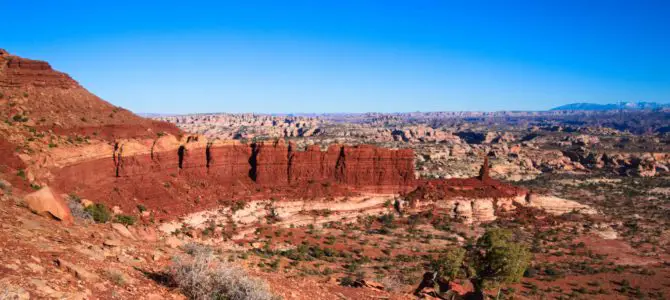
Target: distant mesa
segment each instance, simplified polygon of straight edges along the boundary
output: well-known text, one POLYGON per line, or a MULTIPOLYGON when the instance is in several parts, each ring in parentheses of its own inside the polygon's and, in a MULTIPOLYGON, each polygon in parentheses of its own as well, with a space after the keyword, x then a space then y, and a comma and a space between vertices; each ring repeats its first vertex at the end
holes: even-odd
POLYGON ((559 106, 551 109, 551 111, 598 111, 621 110, 619 109, 628 110, 654 110, 659 109, 670 108, 670 104, 661 104, 654 102, 624 102, 620 104, 606 104, 584 103, 575 103, 559 106))

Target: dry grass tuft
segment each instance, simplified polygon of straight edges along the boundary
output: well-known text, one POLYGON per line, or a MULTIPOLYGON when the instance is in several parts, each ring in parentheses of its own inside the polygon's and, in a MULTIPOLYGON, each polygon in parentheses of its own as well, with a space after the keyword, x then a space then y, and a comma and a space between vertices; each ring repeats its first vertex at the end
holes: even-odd
POLYGON ((278 298, 271 293, 266 283, 261 280, 248 275, 245 270, 226 262, 221 261, 214 255, 212 251, 203 247, 189 247, 189 253, 193 256, 175 257, 170 272, 175 282, 183 293, 190 299, 198 300, 213 299, 246 300, 274 300, 278 298))

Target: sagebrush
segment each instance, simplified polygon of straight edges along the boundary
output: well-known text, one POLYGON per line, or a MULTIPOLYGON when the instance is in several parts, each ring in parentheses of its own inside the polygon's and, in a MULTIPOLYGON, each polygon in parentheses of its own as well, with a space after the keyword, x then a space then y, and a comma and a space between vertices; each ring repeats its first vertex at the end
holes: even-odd
POLYGON ((271 293, 266 283, 259 279, 251 277, 242 269, 229 263, 221 261, 214 255, 212 251, 199 251, 195 249, 190 250, 196 250, 192 252, 192 256, 178 257, 174 257, 170 272, 175 282, 183 293, 190 299, 199 300, 219 299, 234 300, 274 300, 278 298, 271 293))

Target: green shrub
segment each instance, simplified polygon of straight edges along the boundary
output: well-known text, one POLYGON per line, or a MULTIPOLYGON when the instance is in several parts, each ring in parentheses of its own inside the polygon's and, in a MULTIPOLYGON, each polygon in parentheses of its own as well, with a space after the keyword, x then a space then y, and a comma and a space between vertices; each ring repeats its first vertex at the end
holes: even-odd
POLYGON ((96 223, 105 223, 109 221, 111 217, 111 214, 109 210, 104 204, 96 203, 85 208, 84 211, 88 212, 93 218, 96 223))
POLYGON ((353 286, 353 285, 355 281, 352 277, 347 276, 340 279, 340 285, 345 286, 349 286, 347 287, 353 286))
POLYGON ((115 220, 118 224, 119 223, 123 224, 127 226, 132 225, 134 224, 136 220, 134 216, 126 215, 116 215, 115 220))
MULTIPOLYGON (((431 269, 437 271, 439 275, 444 277, 450 280, 454 280, 458 277, 462 270, 462 266, 465 259, 466 254, 466 250, 462 248, 452 248, 447 250, 444 254, 441 254, 438 258, 431 261, 431 269)), ((397 259, 400 255, 396 257, 397 259)))

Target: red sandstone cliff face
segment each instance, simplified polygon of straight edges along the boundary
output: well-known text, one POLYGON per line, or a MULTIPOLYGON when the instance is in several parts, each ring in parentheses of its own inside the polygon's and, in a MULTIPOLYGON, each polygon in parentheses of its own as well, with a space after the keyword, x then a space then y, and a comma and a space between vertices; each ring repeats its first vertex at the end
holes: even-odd
POLYGON ((290 182, 295 183, 308 183, 311 181, 320 181, 335 180, 342 170, 342 166, 343 158, 342 153, 343 147, 340 145, 330 145, 326 151, 321 151, 320 147, 316 145, 312 145, 303 151, 291 151, 289 159, 290 167, 288 171, 288 177, 290 182))
POLYGON ((413 151, 384 149, 368 145, 356 146, 331 145, 325 152, 314 146, 302 151, 296 151, 294 146, 278 142, 247 145, 238 143, 190 147, 189 143, 176 150, 138 155, 124 155, 121 144, 109 158, 89 161, 54 170, 55 184, 61 188, 112 206, 118 205, 132 211, 138 204, 161 209, 165 214, 174 216, 186 212, 202 210, 232 199, 264 199, 273 198, 302 199, 349 195, 365 192, 382 193, 404 193, 415 186, 413 156, 413 151))
POLYGON ((383 148, 379 148, 369 145, 362 145, 354 147, 343 147, 338 163, 336 177, 340 181, 346 184, 356 186, 398 187, 398 191, 404 186, 409 186, 414 184, 414 152, 410 149, 392 150, 383 148))
POLYGON ((397 192, 414 184, 414 160, 413 150, 408 149, 398 150, 385 149, 369 145, 350 146, 332 145, 325 151, 321 151, 318 146, 312 146, 303 151, 296 151, 294 145, 287 145, 281 140, 277 142, 253 144, 249 161, 250 167, 249 174, 250 178, 260 185, 269 186, 276 186, 314 182, 334 182, 374 192, 392 191, 397 192))
POLYGON ((270 187, 297 185, 313 182, 334 182, 355 187, 368 188, 372 191, 390 191, 397 192, 414 184, 414 175, 413 150, 409 149, 395 150, 380 148, 369 145, 352 146, 332 145, 325 151, 321 151, 318 146, 313 146, 303 151, 296 151, 294 145, 287 145, 282 141, 247 145, 241 144, 233 144, 221 146, 208 146, 204 148, 189 148, 187 144, 180 147, 177 151, 153 153, 149 155, 124 156, 122 145, 115 152, 112 158, 115 168, 113 174, 117 177, 129 177, 159 172, 178 173, 185 176, 206 177, 214 178, 216 182, 225 183, 250 180, 259 185, 270 187))
POLYGON ((269 186, 275 185, 280 186, 289 184, 289 158, 290 152, 288 147, 283 143, 283 139, 273 143, 260 143, 251 145, 252 152, 249 160, 250 164, 249 177, 259 184, 269 186))

